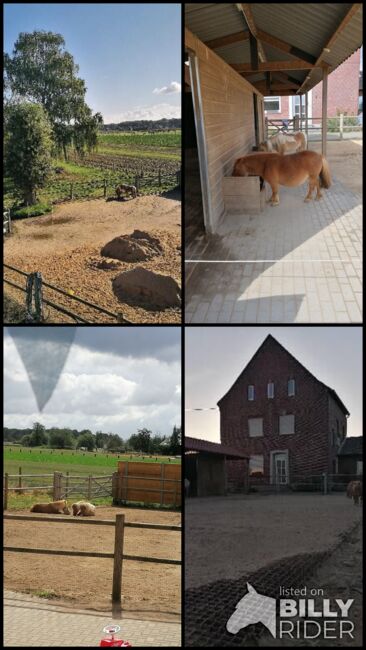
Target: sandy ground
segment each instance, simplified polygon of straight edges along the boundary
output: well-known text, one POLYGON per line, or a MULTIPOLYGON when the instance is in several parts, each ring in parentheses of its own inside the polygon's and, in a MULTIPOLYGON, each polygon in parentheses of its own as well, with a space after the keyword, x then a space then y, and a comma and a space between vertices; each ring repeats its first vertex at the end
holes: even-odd
POLYGON ((322 551, 327 549, 335 543, 338 536, 361 519, 361 508, 356 506, 342 494, 325 495, 297 494, 263 496, 259 495, 220 497, 186 500, 185 509, 185 589, 196 587, 222 579, 234 579, 252 572, 276 560, 296 554, 322 551))
MULTIPOLYGON (((141 196, 136 199, 119 202, 100 199, 83 202, 74 202, 56 207, 52 216, 48 215, 15 221, 13 225, 13 235, 6 238, 4 249, 4 262, 26 272, 41 271, 45 280, 67 291, 99 305, 112 312, 121 314, 134 323, 179 323, 181 318, 180 309, 168 309, 161 311, 143 309, 132 304, 122 303, 112 293, 111 281, 119 273, 138 266, 172 277, 181 285, 181 204, 177 192, 166 196, 141 196), (164 253, 147 261, 134 264, 120 262, 118 270, 106 270, 96 269, 93 263, 100 258, 101 247, 118 235, 131 234, 134 229, 144 230, 155 237, 159 237, 164 253)), ((93 311, 46 288, 43 296, 95 322, 115 322, 115 320, 93 311)), ((52 310, 49 315, 49 322, 74 322, 70 318, 52 310)), ((19 302, 21 292, 6 285, 6 291, 19 302)), ((23 283, 19 276, 7 270, 7 277, 18 284, 23 283)))
MULTIPOLYGON (((69 605, 102 611, 110 609, 113 563, 112 559, 38 555, 10 552, 4 553, 4 585, 6 589, 39 595, 38 591, 54 593, 57 601, 69 605)), ((174 621, 180 620, 181 600, 181 566, 130 561, 125 560, 123 565, 122 584, 122 608, 130 614, 174 621)), ((43 522, 41 513, 37 522, 12 521, 5 520, 4 545, 98 552, 113 552, 114 538, 114 526, 96 526, 43 522)), ((175 531, 153 530, 126 528, 123 553, 171 559, 181 559, 181 534, 175 531)), ((125 508, 97 507, 96 518, 101 519, 114 519, 116 514, 124 513, 128 521, 181 525, 181 513, 125 508)), ((29 514, 29 511, 20 511, 19 514, 29 514)))
MULTIPOLYGON (((329 163, 332 175, 336 177, 348 188, 358 193, 362 194, 362 140, 355 140, 333 141, 327 141, 327 159, 329 163)), ((321 142, 309 142, 309 149, 319 152, 321 152, 321 142)))

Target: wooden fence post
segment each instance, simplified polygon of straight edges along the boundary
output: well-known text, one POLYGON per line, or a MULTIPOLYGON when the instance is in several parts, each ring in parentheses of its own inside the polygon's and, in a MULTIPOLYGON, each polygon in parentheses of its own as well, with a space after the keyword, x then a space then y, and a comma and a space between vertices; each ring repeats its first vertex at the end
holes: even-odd
POLYGON ((91 498, 91 477, 92 479, 91 475, 89 475, 88 480, 88 493, 87 495, 89 502, 91 498))
POLYGON ((159 166, 158 173, 158 184, 160 188, 161 186, 161 169, 159 166))
POLYGON ((72 201, 73 197, 73 183, 70 183, 70 198, 72 201))
POLYGON ((62 473, 58 472, 54 472, 53 483, 53 501, 57 501, 61 499, 61 493, 62 477, 62 473))
POLYGON ((3 509, 6 510, 7 510, 8 500, 8 473, 5 473, 4 482, 4 492, 3 509))
POLYGON ((69 484, 69 471, 66 472, 65 490, 65 496, 66 500, 68 498, 69 484))
POLYGON ((121 514, 116 514, 115 531, 114 556, 113 578, 112 599, 112 603, 121 603, 122 577, 123 556, 124 534, 124 525, 125 515, 121 514))
POLYGON ((107 188, 107 181, 108 180, 104 179, 104 198, 106 198, 107 188))
MULTIPOLYGON (((19 473, 18 486, 21 490, 22 486, 22 469, 23 468, 19 467, 19 473)), ((20 490, 19 491, 20 493, 20 490)))
POLYGON ((339 135, 340 139, 343 139, 343 134, 344 118, 344 114, 342 113, 340 113, 339 118, 339 135))

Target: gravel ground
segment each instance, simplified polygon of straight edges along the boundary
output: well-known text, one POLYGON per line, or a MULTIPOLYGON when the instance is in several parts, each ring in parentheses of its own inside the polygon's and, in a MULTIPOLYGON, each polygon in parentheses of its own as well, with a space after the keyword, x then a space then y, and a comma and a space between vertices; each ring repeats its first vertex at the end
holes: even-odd
POLYGON ((324 551, 334 544, 340 534, 354 525, 361 517, 362 508, 355 506, 344 494, 322 495, 303 494, 263 495, 220 497, 185 500, 185 588, 197 587, 221 579, 234 579, 254 571, 276 560, 296 554, 324 551))

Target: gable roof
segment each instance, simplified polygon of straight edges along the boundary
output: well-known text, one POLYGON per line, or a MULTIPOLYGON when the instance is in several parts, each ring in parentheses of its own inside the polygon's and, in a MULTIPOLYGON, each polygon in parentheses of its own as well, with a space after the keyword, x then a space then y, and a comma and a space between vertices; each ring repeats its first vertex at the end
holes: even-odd
POLYGON ((322 386, 326 388, 327 391, 331 396, 337 403, 345 415, 350 415, 348 410, 342 401, 337 394, 336 391, 325 384, 318 379, 289 352, 270 334, 264 339, 264 340, 248 363, 240 374, 230 388, 225 394, 217 403, 220 409, 221 402, 223 402, 237 382, 239 381, 250 365, 260 353, 264 345, 268 342, 273 343, 277 346, 283 351, 300 366, 301 366, 303 370, 322 386))
POLYGON ((227 445, 223 445, 220 443, 214 443, 210 441, 185 436, 185 448, 187 451, 191 451, 211 453, 225 456, 229 459, 246 459, 249 457, 244 454, 239 452, 234 448, 227 445))
POLYGON ((342 444, 338 453, 338 454, 343 456, 348 455, 362 455, 363 447, 363 440, 362 436, 345 438, 342 444))

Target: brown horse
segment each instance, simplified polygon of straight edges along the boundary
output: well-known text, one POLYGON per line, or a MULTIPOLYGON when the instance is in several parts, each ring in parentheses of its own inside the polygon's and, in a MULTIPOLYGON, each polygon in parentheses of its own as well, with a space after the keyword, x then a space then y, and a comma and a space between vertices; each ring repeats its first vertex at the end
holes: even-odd
POLYGON ((276 153, 253 153, 236 160, 233 171, 233 176, 259 176, 270 184, 272 191, 272 195, 268 202, 272 205, 279 205, 279 199, 278 193, 280 185, 291 187, 295 187, 302 184, 307 180, 309 181, 309 188, 305 201, 310 201, 312 198, 312 193, 315 188, 317 193, 316 198, 318 201, 322 196, 320 191, 320 187, 329 188, 331 184, 331 177, 329 167, 326 160, 322 155, 312 151, 304 151, 286 156, 276 153))
POLYGON ((351 481, 347 486, 347 497, 352 498, 353 498, 355 506, 356 505, 358 505, 360 499, 362 499, 363 491, 363 486, 361 481, 351 481))
POLYGON ((306 135, 301 132, 287 133, 283 132, 279 132, 259 145, 259 151, 276 152, 283 154, 294 153, 300 151, 306 150, 307 146, 307 142, 306 135))

